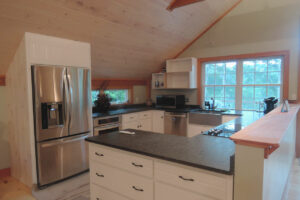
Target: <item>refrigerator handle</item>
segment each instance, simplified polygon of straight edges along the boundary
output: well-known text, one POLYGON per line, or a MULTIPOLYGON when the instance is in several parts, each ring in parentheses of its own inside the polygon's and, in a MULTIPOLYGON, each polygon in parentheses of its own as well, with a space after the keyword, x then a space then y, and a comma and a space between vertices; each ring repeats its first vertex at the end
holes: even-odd
POLYGON ((72 81, 70 79, 71 76, 69 72, 68 68, 66 68, 66 77, 68 85, 68 93, 67 91, 68 99, 68 105, 69 123, 68 121, 69 127, 68 126, 69 130, 69 135, 70 133, 70 128, 72 120, 72 103, 73 105, 72 96, 72 90, 73 86, 71 84, 72 81))
POLYGON ((69 100, 70 102, 69 93, 69 84, 67 76, 67 72, 65 68, 64 79, 63 78, 64 93, 64 112, 65 128, 66 126, 69 130, 70 116, 70 111, 69 104, 70 106, 69 100))

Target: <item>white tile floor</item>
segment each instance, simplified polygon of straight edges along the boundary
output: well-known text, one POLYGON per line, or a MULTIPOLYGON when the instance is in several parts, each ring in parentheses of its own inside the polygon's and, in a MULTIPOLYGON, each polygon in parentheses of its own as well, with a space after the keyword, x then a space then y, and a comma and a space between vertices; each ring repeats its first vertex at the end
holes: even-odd
POLYGON ((88 200, 90 199, 89 182, 89 176, 88 172, 73 178, 46 188, 42 190, 37 190, 37 189, 32 192, 33 196, 38 200, 88 200))

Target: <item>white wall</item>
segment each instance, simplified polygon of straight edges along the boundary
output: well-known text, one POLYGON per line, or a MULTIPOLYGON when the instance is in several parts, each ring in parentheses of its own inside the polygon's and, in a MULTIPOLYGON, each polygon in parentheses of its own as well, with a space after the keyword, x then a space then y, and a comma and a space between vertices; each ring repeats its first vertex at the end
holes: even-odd
POLYGON ((300 4, 300 0, 243 0, 241 4, 237 7, 227 16, 217 24, 183 53, 180 57, 196 57, 200 58, 243 54, 252 53, 275 51, 290 50, 290 68, 289 99, 295 100, 297 95, 297 73, 299 65, 299 56, 300 18, 300 11, 299 13, 300 4))
POLYGON ((0 170, 2 169, 9 168, 10 166, 10 153, 8 137, 8 119, 7 117, 8 111, 6 99, 6 87, 2 86, 0 86, 0 170))

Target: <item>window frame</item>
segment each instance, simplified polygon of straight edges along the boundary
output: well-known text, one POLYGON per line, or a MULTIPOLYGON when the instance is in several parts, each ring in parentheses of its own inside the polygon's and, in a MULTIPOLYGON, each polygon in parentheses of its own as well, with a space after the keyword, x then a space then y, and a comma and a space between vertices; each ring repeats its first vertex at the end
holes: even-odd
MULTIPOLYGON (((242 109, 242 85, 237 83, 242 83, 243 76, 243 72, 242 61, 247 60, 255 60, 273 58, 281 57, 282 61, 281 66, 281 79, 280 100, 288 99, 289 85, 289 51, 278 51, 276 52, 269 52, 250 54, 246 54, 229 56, 225 56, 205 58, 199 58, 198 61, 198 104, 203 105, 204 101, 205 83, 204 84, 205 78, 205 69, 204 64, 209 63, 227 62, 236 61, 237 63, 237 74, 236 96, 235 109, 240 110, 242 109), (239 95, 241 98, 238 98, 239 95)), ((261 86, 268 85, 266 86, 270 86, 273 84, 262 84, 261 86)), ((255 85, 250 86, 256 86, 255 85)))

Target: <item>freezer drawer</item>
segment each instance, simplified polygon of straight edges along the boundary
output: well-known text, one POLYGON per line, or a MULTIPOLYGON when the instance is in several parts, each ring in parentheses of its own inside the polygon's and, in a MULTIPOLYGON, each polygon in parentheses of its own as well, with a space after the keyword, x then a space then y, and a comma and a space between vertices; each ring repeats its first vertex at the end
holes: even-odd
POLYGON ((81 135, 54 140, 45 142, 37 143, 38 157, 38 170, 39 186, 46 185, 82 172, 89 168, 88 161, 88 145, 86 144, 84 139, 89 135, 85 134, 81 135))

